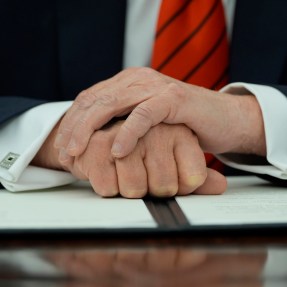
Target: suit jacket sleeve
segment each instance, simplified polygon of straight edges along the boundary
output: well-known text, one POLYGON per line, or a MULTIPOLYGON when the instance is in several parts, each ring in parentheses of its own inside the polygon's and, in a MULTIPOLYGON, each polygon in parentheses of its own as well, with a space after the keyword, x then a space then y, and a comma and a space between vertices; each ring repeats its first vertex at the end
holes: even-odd
POLYGON ((1 124, 10 119, 34 107, 38 105, 42 104, 46 102, 45 100, 36 99, 12 96, 1 96, 0 99, 0 124, 1 124))
POLYGON ((274 88, 278 90, 284 95, 285 95, 286 98, 287 96, 287 86, 279 85, 273 85, 274 88))

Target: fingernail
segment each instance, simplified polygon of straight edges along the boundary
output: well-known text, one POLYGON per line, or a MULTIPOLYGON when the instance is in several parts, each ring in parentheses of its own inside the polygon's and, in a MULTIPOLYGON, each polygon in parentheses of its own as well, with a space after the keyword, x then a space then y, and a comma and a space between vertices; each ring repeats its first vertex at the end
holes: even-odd
POLYGON ((188 178, 188 182, 189 186, 194 187, 198 187, 204 183, 205 179, 206 178, 202 175, 192 175, 194 176, 189 176, 188 178))
POLYGON ((61 148, 59 154, 59 161, 61 162, 65 162, 69 159, 69 155, 67 154, 65 149, 63 148, 61 148))
POLYGON ((56 136, 54 144, 55 148, 59 148, 61 146, 62 138, 63 137, 62 134, 57 134, 57 136, 56 136))
POLYGON ((114 143, 112 147, 111 152, 114 156, 120 156, 122 151, 122 146, 118 143, 114 143))
POLYGON ((72 150, 76 148, 76 141, 73 139, 71 139, 68 145, 67 150, 72 150))

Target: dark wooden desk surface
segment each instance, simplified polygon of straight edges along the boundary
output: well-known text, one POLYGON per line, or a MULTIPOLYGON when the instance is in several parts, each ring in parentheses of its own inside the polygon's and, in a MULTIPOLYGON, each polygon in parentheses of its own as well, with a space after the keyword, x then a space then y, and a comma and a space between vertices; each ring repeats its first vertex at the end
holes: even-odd
POLYGON ((20 239, 15 238, 5 239, 0 239, 0 286, 10 287, 19 286, 79 287, 138 286, 165 286, 169 287, 192 286, 203 287, 214 286, 223 287, 232 286, 236 287, 243 286, 256 287, 287 286, 287 236, 283 235, 274 237, 270 236, 248 236, 213 237, 202 237, 147 238, 132 238, 54 239, 53 240, 32 238, 20 239))

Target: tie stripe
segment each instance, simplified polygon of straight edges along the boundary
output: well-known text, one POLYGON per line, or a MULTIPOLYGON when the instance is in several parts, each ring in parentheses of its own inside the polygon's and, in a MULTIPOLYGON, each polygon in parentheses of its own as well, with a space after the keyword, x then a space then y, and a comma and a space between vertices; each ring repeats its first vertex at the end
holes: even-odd
MULTIPOLYGON (((157 70, 172 77, 188 82, 209 87, 209 85, 194 80, 199 77, 195 74, 193 80, 189 81, 193 70, 195 71, 201 67, 201 62, 207 60, 215 52, 216 48, 220 47, 220 41, 222 40, 226 41, 225 27, 224 22, 219 23, 222 25, 217 25, 218 14, 221 14, 221 11, 217 9, 213 9, 213 11, 210 10, 206 19, 205 25, 202 25, 200 29, 193 30, 189 36, 175 50, 171 52, 160 66, 155 66, 157 70)), ((210 71, 208 66, 205 71, 209 70, 208 74, 213 73, 211 72, 218 69, 212 68, 210 71)), ((212 84, 216 80, 210 78, 209 83, 212 84)), ((165 52, 161 50, 161 55, 168 52, 166 48, 165 52)), ((207 76, 205 75, 202 79, 207 76)))
MULTIPOLYGON (((161 50, 161 54, 156 56, 152 65, 156 70, 160 71, 184 48, 201 29, 212 15, 214 12, 220 0, 216 0, 210 9, 206 11, 206 8, 195 11, 190 5, 191 10, 186 9, 185 12, 186 15, 180 15, 180 17, 169 24, 169 28, 165 33, 161 33, 161 35, 156 37, 155 45, 154 49, 156 50, 157 48, 161 50), (162 52, 161 46, 166 47, 166 49, 162 52), (179 27, 184 27, 183 31, 179 31, 179 27), (175 39, 174 35, 178 35, 175 39)), ((202 0, 205 1, 213 1, 211 0, 202 0)))
MULTIPOLYGON (((164 74, 191 84, 202 86, 211 89, 218 89, 227 84, 228 78, 228 45, 225 26, 224 13, 221 0, 162 0, 156 33, 153 53, 151 67, 159 71, 164 74)), ((218 161, 210 154, 205 154, 207 165, 218 170, 222 170, 222 164, 218 161)))
MULTIPOLYGON (((175 12, 174 12, 173 7, 170 7, 171 14, 172 13, 175 13, 166 20, 164 17, 161 21, 164 23, 158 23, 158 29, 156 33, 156 38, 160 36, 163 32, 176 18, 180 16, 181 13, 185 11, 186 7, 193 1, 191 0, 186 0, 180 8, 175 12)), ((171 1, 168 3, 172 4, 176 4, 176 1, 171 1)), ((168 17, 168 14, 164 15, 167 17, 168 17)))
MULTIPOLYGON (((219 67, 223 64, 221 61, 218 63, 218 59, 221 59, 217 57, 216 58, 216 53, 220 53, 223 51, 220 51, 226 47, 223 42, 224 39, 226 34, 225 33, 225 29, 223 29, 217 40, 212 47, 208 50, 204 56, 197 65, 190 70, 187 75, 185 75, 182 79, 182 81, 189 82, 189 80, 193 75, 193 83, 196 84, 197 80, 196 80, 199 76, 200 78, 209 70, 210 66, 213 67, 214 65, 219 64, 219 67), (197 75, 195 75, 196 73, 199 69, 201 69, 200 73, 197 75), (214 55, 215 57, 211 57, 214 55)), ((212 76, 209 79, 211 83, 215 81, 213 80, 218 77, 218 71, 215 71, 212 76)), ((212 84, 211 84, 206 85, 211 88, 212 84)))

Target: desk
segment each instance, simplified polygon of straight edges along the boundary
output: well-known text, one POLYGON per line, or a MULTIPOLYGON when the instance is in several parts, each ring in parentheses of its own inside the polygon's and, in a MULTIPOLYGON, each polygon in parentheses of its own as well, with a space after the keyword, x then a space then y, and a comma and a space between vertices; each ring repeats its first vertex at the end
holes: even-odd
POLYGON ((260 287, 287 287, 287 229, 278 227, 273 230, 264 229, 260 232, 254 229, 244 233, 240 230, 228 230, 224 233, 217 229, 206 232, 200 232, 140 233, 136 234, 128 233, 107 234, 93 233, 76 233, 72 234, 56 233, 28 234, 24 231, 8 235, 1 234, 0 241, 0 287, 32 287, 36 286, 61 287, 122 287, 138 286, 149 287, 157 286, 178 287, 184 286, 209 287, 237 287, 241 286, 260 287))

